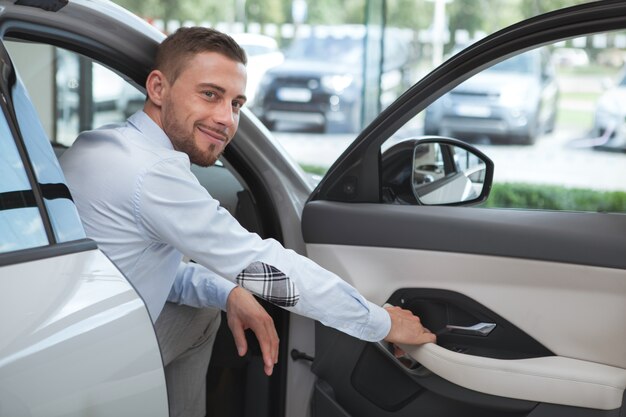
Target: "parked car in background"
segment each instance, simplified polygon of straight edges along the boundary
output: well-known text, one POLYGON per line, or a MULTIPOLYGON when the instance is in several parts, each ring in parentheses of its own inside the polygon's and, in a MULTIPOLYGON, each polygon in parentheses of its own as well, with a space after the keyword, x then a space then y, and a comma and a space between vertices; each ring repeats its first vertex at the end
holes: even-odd
MULTIPOLYGON (((315 27, 309 35, 296 37, 286 51, 284 63, 268 71, 261 82, 256 101, 252 109, 265 125, 272 129, 279 123, 287 122, 305 127, 313 127, 324 132, 334 132, 338 131, 355 132, 360 129, 363 98, 363 76, 365 37, 365 28, 361 26, 315 27)), ((382 71, 383 85, 382 97, 386 97, 387 103, 382 103, 384 108, 392 99, 398 96, 409 86, 410 50, 407 40, 394 31, 390 30, 385 32, 384 62, 382 71)))
POLYGON ((589 57, 587 53, 584 49, 580 48, 555 48, 551 54, 551 58, 554 64, 558 67, 581 67, 589 65, 589 57))
POLYGON ((259 84, 267 71, 281 64, 284 60, 284 55, 279 49, 277 41, 272 37, 260 34, 246 33, 241 33, 231 35, 246 52, 248 60, 247 69, 247 80, 246 95, 248 100, 246 105, 253 106, 255 100, 259 84))
POLYGON ((507 143, 533 144, 541 133, 550 132, 554 129, 557 113, 558 87, 556 82, 554 67, 545 49, 537 49, 513 57, 499 63, 481 72, 450 91, 427 109, 424 121, 424 133, 431 135, 461 135, 469 139, 487 139, 507 143))
POLYGON ((626 63, 626 51, 622 48, 609 48, 601 50, 596 57, 596 61, 599 65, 618 68, 622 66, 626 63))
POLYGON ((591 130, 590 136, 598 139, 596 149, 619 151, 626 152, 626 66, 618 77, 616 82, 608 86, 607 90, 601 95, 597 102, 594 117, 593 126, 591 130))

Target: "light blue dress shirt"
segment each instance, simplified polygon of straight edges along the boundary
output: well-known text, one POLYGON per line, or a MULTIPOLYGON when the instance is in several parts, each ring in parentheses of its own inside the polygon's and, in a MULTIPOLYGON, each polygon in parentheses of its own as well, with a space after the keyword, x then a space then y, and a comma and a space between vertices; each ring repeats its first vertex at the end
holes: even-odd
POLYGON ((269 265, 286 275, 298 297, 296 304, 285 309, 314 319, 360 339, 374 341, 383 339, 390 330, 390 317, 384 309, 366 300, 352 287, 334 274, 322 268, 307 258, 283 247, 274 239, 262 239, 256 234, 248 232, 211 196, 192 173, 188 156, 174 149, 169 139, 154 121, 141 111, 128 118, 126 123, 83 133, 61 158, 62 167, 88 236, 96 241, 103 252, 109 256, 133 284, 145 302, 154 322, 167 301, 198 307, 214 306, 225 310, 228 295, 234 287, 238 275, 248 266, 261 263, 269 265), (198 263, 182 263, 183 254, 198 263))

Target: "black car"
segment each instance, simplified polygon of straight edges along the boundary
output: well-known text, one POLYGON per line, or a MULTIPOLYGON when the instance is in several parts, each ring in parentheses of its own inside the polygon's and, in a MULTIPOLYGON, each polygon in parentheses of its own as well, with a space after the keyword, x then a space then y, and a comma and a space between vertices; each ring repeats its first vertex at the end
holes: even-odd
MULTIPOLYGON (((323 132, 358 132, 362 125, 362 112, 364 76, 363 69, 365 56, 364 52, 366 31, 363 26, 342 26, 313 29, 309 35, 296 38, 286 52, 284 63, 268 71, 261 82, 256 103, 253 111, 271 130, 279 123, 287 122, 296 127, 312 127, 323 132)), ((409 44, 402 32, 388 29, 385 33, 385 48, 381 79, 380 103, 384 108, 409 86, 409 74, 411 59, 409 44)), ((367 73, 368 85, 379 84, 375 73, 367 73)))

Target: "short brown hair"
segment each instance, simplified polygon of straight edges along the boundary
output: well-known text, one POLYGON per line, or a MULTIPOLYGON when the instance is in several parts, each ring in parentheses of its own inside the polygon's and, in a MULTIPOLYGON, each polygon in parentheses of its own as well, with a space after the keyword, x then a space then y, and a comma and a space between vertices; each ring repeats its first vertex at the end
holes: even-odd
POLYGON ((177 30, 166 38, 158 47, 155 62, 155 68, 164 73, 170 83, 173 83, 178 77, 182 71, 187 60, 199 53, 206 52, 217 52, 235 61, 247 65, 247 60, 246 53, 237 43, 233 38, 226 34, 215 29, 203 27, 184 27, 177 30))

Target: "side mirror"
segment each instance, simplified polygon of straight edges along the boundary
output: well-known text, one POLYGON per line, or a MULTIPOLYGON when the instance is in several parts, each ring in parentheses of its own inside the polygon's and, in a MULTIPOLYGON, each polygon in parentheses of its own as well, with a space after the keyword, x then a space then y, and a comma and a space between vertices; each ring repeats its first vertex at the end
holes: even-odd
POLYGON ((493 162, 479 150, 459 140, 441 137, 427 137, 420 139, 411 139, 403 141, 386 150, 382 155, 382 198, 384 202, 398 204, 441 205, 469 205, 481 203, 487 199, 492 185, 494 167, 493 162))

